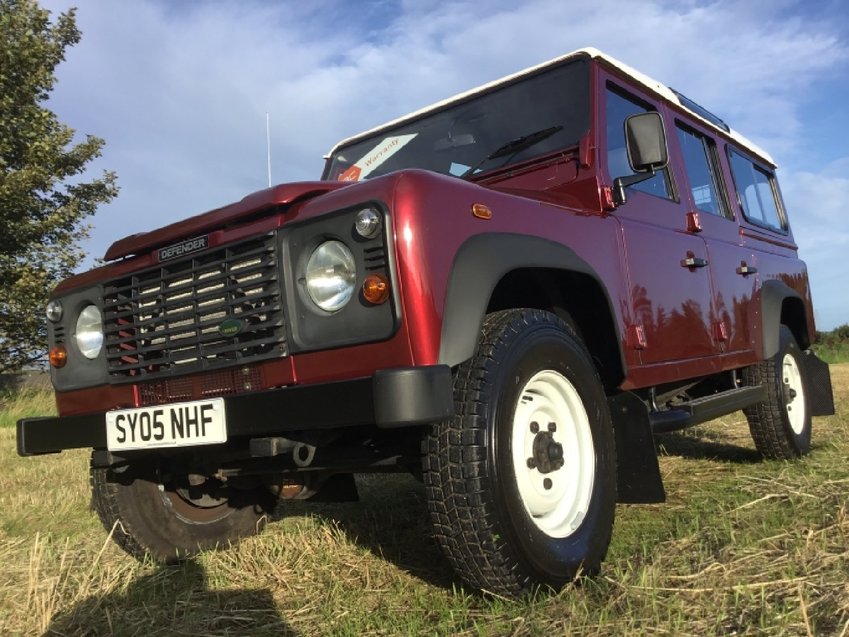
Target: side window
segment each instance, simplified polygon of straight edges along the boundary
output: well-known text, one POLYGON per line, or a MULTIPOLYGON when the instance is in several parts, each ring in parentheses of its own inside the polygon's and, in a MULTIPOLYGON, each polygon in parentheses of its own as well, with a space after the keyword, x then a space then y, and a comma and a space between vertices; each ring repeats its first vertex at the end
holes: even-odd
POLYGON ((771 174, 734 150, 730 150, 729 155, 732 172, 738 196, 745 218, 752 223, 781 231, 786 230, 786 225, 780 212, 771 174))
POLYGON ((714 145, 712 141, 695 131, 678 124, 676 130, 679 141, 694 202, 697 209, 715 215, 730 217, 725 202, 719 176, 718 164, 714 145))
MULTIPOLYGON (((647 111, 651 109, 609 88, 606 93, 607 164, 609 174, 613 178, 634 174, 629 165, 625 143, 624 122, 628 116, 647 111)), ((668 169, 664 168, 652 178, 629 187, 655 196, 670 199, 674 198, 669 176, 668 169)))

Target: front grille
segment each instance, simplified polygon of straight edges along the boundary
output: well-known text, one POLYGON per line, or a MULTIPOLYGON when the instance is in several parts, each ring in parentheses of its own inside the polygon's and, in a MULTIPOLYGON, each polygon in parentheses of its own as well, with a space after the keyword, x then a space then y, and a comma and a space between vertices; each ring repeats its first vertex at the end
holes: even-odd
POLYGON ((154 268, 105 283, 103 312, 108 368, 112 382, 137 382, 164 376, 191 373, 288 355, 275 235, 271 233, 240 244, 210 250, 187 259, 171 261, 154 268))

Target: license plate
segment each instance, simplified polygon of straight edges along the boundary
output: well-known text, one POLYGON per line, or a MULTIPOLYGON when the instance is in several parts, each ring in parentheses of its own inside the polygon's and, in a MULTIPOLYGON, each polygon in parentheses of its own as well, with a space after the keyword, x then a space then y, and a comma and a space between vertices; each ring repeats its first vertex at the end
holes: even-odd
POLYGON ((227 441, 226 417, 223 397, 205 400, 194 401, 142 408, 114 410, 106 413, 107 445, 109 451, 192 446, 221 443, 227 441))

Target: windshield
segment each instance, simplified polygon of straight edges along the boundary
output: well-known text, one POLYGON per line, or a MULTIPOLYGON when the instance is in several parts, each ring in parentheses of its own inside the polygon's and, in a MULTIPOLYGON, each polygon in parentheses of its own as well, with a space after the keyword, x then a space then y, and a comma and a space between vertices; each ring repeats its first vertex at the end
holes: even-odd
POLYGON ((324 178, 332 180, 357 181, 379 176, 404 168, 419 168, 460 177, 467 177, 576 145, 589 128, 589 63, 584 59, 577 59, 457 103, 339 148, 329 159, 324 178))

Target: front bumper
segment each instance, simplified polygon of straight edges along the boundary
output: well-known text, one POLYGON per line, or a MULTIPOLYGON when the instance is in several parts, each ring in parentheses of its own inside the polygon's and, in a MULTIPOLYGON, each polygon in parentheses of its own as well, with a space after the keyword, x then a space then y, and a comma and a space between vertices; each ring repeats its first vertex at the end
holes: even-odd
MULTIPOLYGON (((375 425, 381 428, 391 428, 421 425, 444 420, 453 414, 452 374, 448 365, 379 370, 371 377, 322 384, 287 387, 224 398, 228 427, 228 438, 266 436, 289 431, 332 428, 363 425, 375 425)), ((23 456, 53 453, 75 448, 106 448, 106 426, 104 413, 61 417, 29 418, 17 422, 17 451, 23 456)))

